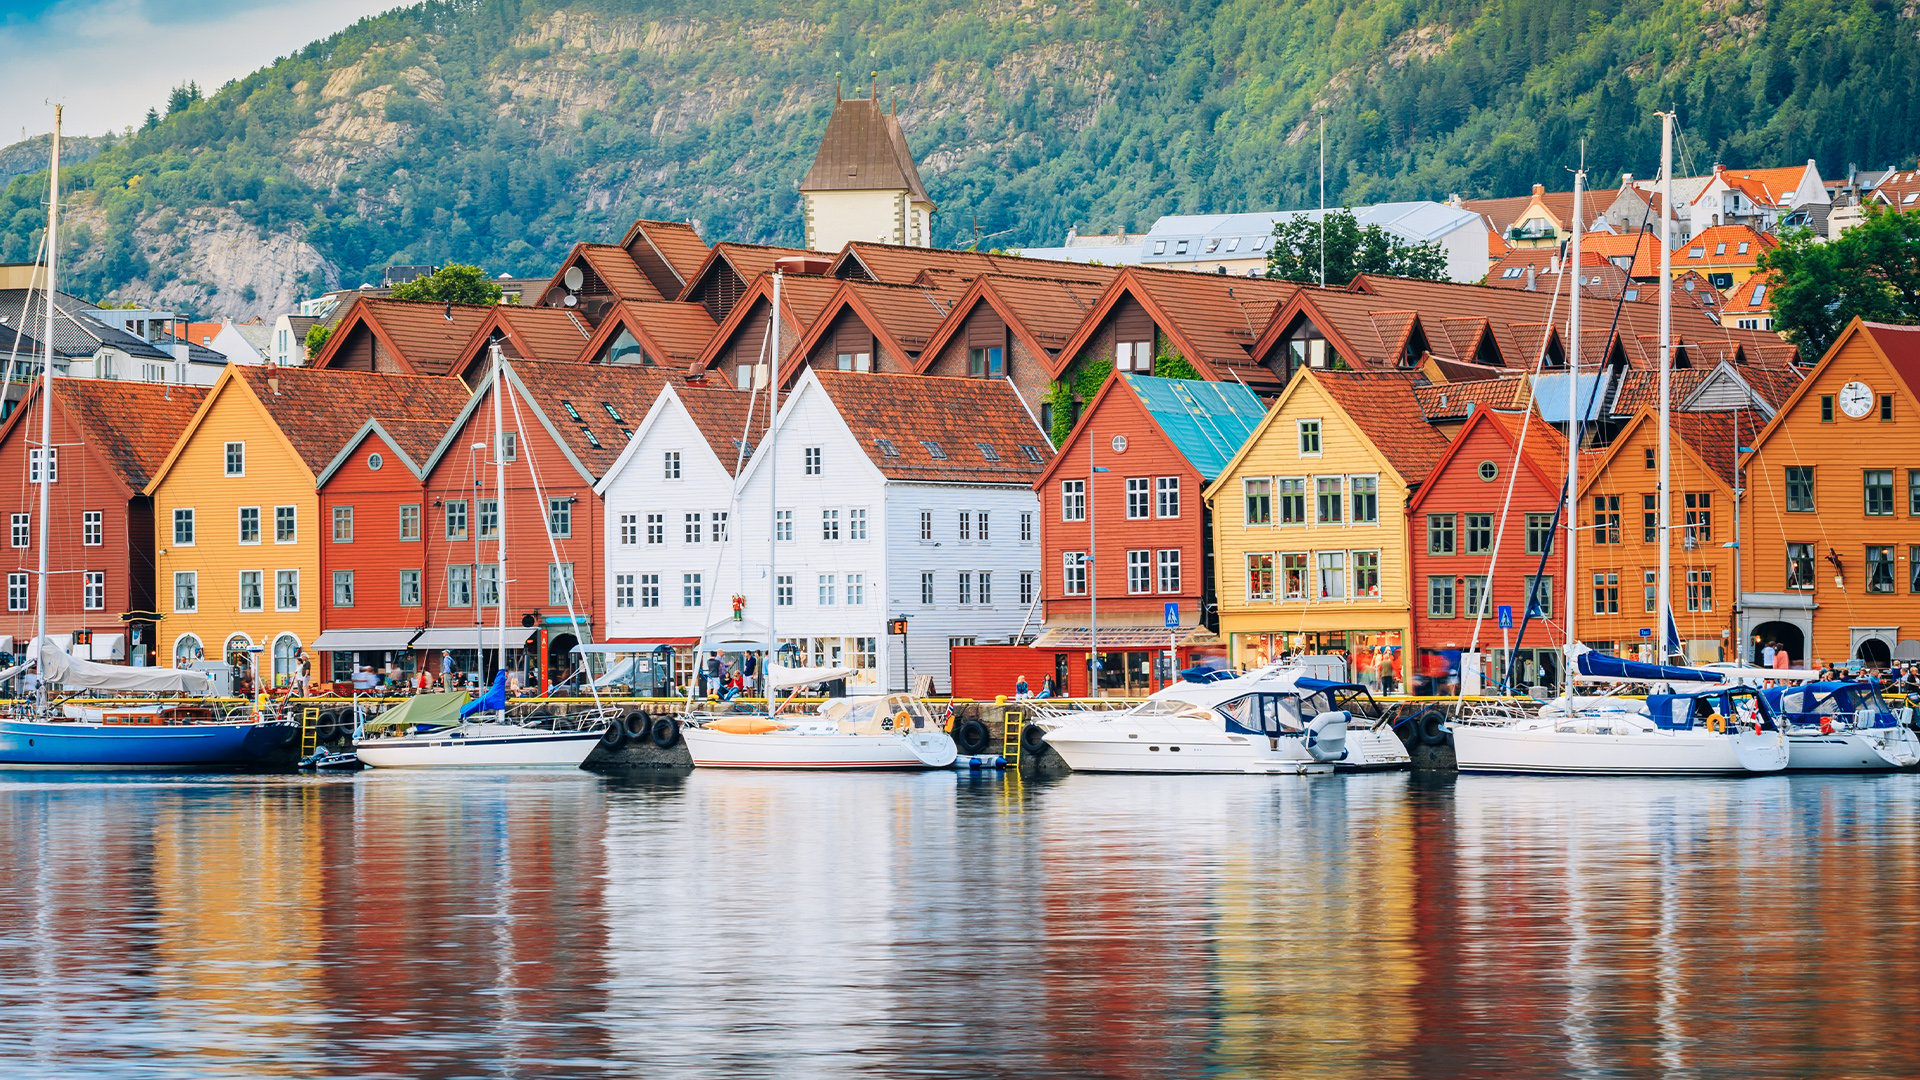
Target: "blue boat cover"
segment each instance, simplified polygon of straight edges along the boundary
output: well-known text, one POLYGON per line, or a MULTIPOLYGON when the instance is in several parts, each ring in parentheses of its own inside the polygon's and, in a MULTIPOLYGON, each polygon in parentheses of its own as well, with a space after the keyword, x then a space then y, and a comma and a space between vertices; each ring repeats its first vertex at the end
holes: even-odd
POLYGON ((1584 676, 1617 678, 1645 682, 1692 682, 1715 683, 1725 681, 1722 673, 1710 670, 1633 661, 1594 651, 1584 651, 1576 656, 1576 671, 1584 676))
POLYGON ((1334 681, 1308 677, 1297 677, 1294 684, 1302 690, 1313 691, 1353 690, 1357 691, 1366 689, 1361 685, 1348 682, 1334 681))
POLYGON ((485 694, 463 706, 460 711, 460 718, 464 720, 475 713, 504 711, 507 704, 506 671, 498 671, 491 687, 485 694))

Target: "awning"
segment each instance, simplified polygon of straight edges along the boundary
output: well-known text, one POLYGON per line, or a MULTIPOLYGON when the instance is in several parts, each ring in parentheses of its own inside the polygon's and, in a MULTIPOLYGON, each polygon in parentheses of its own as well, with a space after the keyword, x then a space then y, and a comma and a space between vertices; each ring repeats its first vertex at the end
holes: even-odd
MULTIPOLYGON (((1211 631, 1199 626, 1177 628, 1130 626, 1097 627, 1097 644, 1101 650, 1150 650, 1167 648, 1171 639, 1176 648, 1221 645, 1219 637, 1211 631)), ((1031 644, 1037 648, 1067 648, 1088 649, 1093 643, 1093 635, 1087 626, 1045 627, 1031 644)))
POLYGON ((418 630, 408 629, 330 629, 322 632, 311 644, 310 648, 315 651, 394 651, 406 649, 418 630))
MULTIPOLYGON (((477 647, 492 650, 501 648, 501 630, 496 627, 487 627, 482 632, 473 627, 451 627, 447 628, 430 628, 423 631, 412 641, 411 648, 415 650, 448 649, 472 649, 477 647)), ((505 643, 508 648, 523 647, 534 631, 530 628, 511 626, 505 629, 505 643)))
POLYGON ((574 653, 587 654, 642 654, 653 653, 663 650, 670 652, 678 645, 683 646, 692 644, 691 639, 678 642, 651 642, 607 643, 576 645, 570 651, 574 653))

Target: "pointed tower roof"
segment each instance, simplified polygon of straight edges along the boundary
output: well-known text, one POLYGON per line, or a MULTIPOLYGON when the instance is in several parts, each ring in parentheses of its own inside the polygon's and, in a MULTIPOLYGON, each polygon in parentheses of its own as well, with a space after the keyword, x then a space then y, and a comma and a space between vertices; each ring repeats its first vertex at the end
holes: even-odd
POLYGON ((916 166, 896 114, 882 109, 876 98, 838 98, 813 164, 800 186, 801 192, 884 190, 906 190, 916 199, 931 203, 916 166))

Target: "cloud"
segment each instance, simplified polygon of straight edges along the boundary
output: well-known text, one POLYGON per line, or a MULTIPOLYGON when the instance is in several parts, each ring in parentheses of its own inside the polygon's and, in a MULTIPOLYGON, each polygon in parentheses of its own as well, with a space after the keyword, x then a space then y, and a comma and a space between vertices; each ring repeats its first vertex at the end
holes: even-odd
POLYGON ((404 5, 398 0, 20 0, 6 3, 0 19, 0 100, 11 103, 0 134, 0 146, 51 127, 51 101, 63 101, 65 128, 71 134, 99 134, 141 124, 148 107, 163 107, 171 87, 195 80, 206 94, 367 16, 404 5))

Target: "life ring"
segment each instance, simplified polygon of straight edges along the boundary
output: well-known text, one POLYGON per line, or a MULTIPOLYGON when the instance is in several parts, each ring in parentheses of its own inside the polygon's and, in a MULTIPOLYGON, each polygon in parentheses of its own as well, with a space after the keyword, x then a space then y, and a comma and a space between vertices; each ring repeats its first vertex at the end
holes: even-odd
POLYGON ((1023 727, 1020 737, 1022 752, 1031 756, 1038 756, 1047 750, 1048 746, 1044 738, 1045 732, 1036 724, 1028 723, 1023 727))
POLYGON ((991 733, 987 725, 977 718, 969 718, 959 722, 954 729, 953 736, 957 748, 961 753, 971 755, 983 754, 990 747, 991 733))
POLYGON ((610 750, 617 750, 624 745, 627 740, 627 735, 624 724, 620 720, 608 723, 602 734, 601 743, 610 750))
POLYGON ((635 710, 625 715, 619 722, 624 729, 627 740, 638 742, 649 738, 652 726, 652 717, 643 711, 635 710))
POLYGON ((668 716, 660 716, 653 720, 650 731, 650 737, 653 744, 660 749, 669 749, 680 741, 680 724, 675 718, 668 716))
POLYGON ((1414 720, 1420 743, 1431 746, 1445 746, 1449 740, 1449 735, 1444 726, 1446 717, 1438 711, 1429 709, 1417 715, 1414 720))
POLYGON ((911 714, 903 708, 893 716, 893 730, 897 732, 906 732, 911 730, 913 726, 911 714))
POLYGON ((1708 716, 1705 721, 1705 726, 1712 734, 1724 734, 1727 728, 1727 721, 1725 717, 1716 712, 1708 716))

